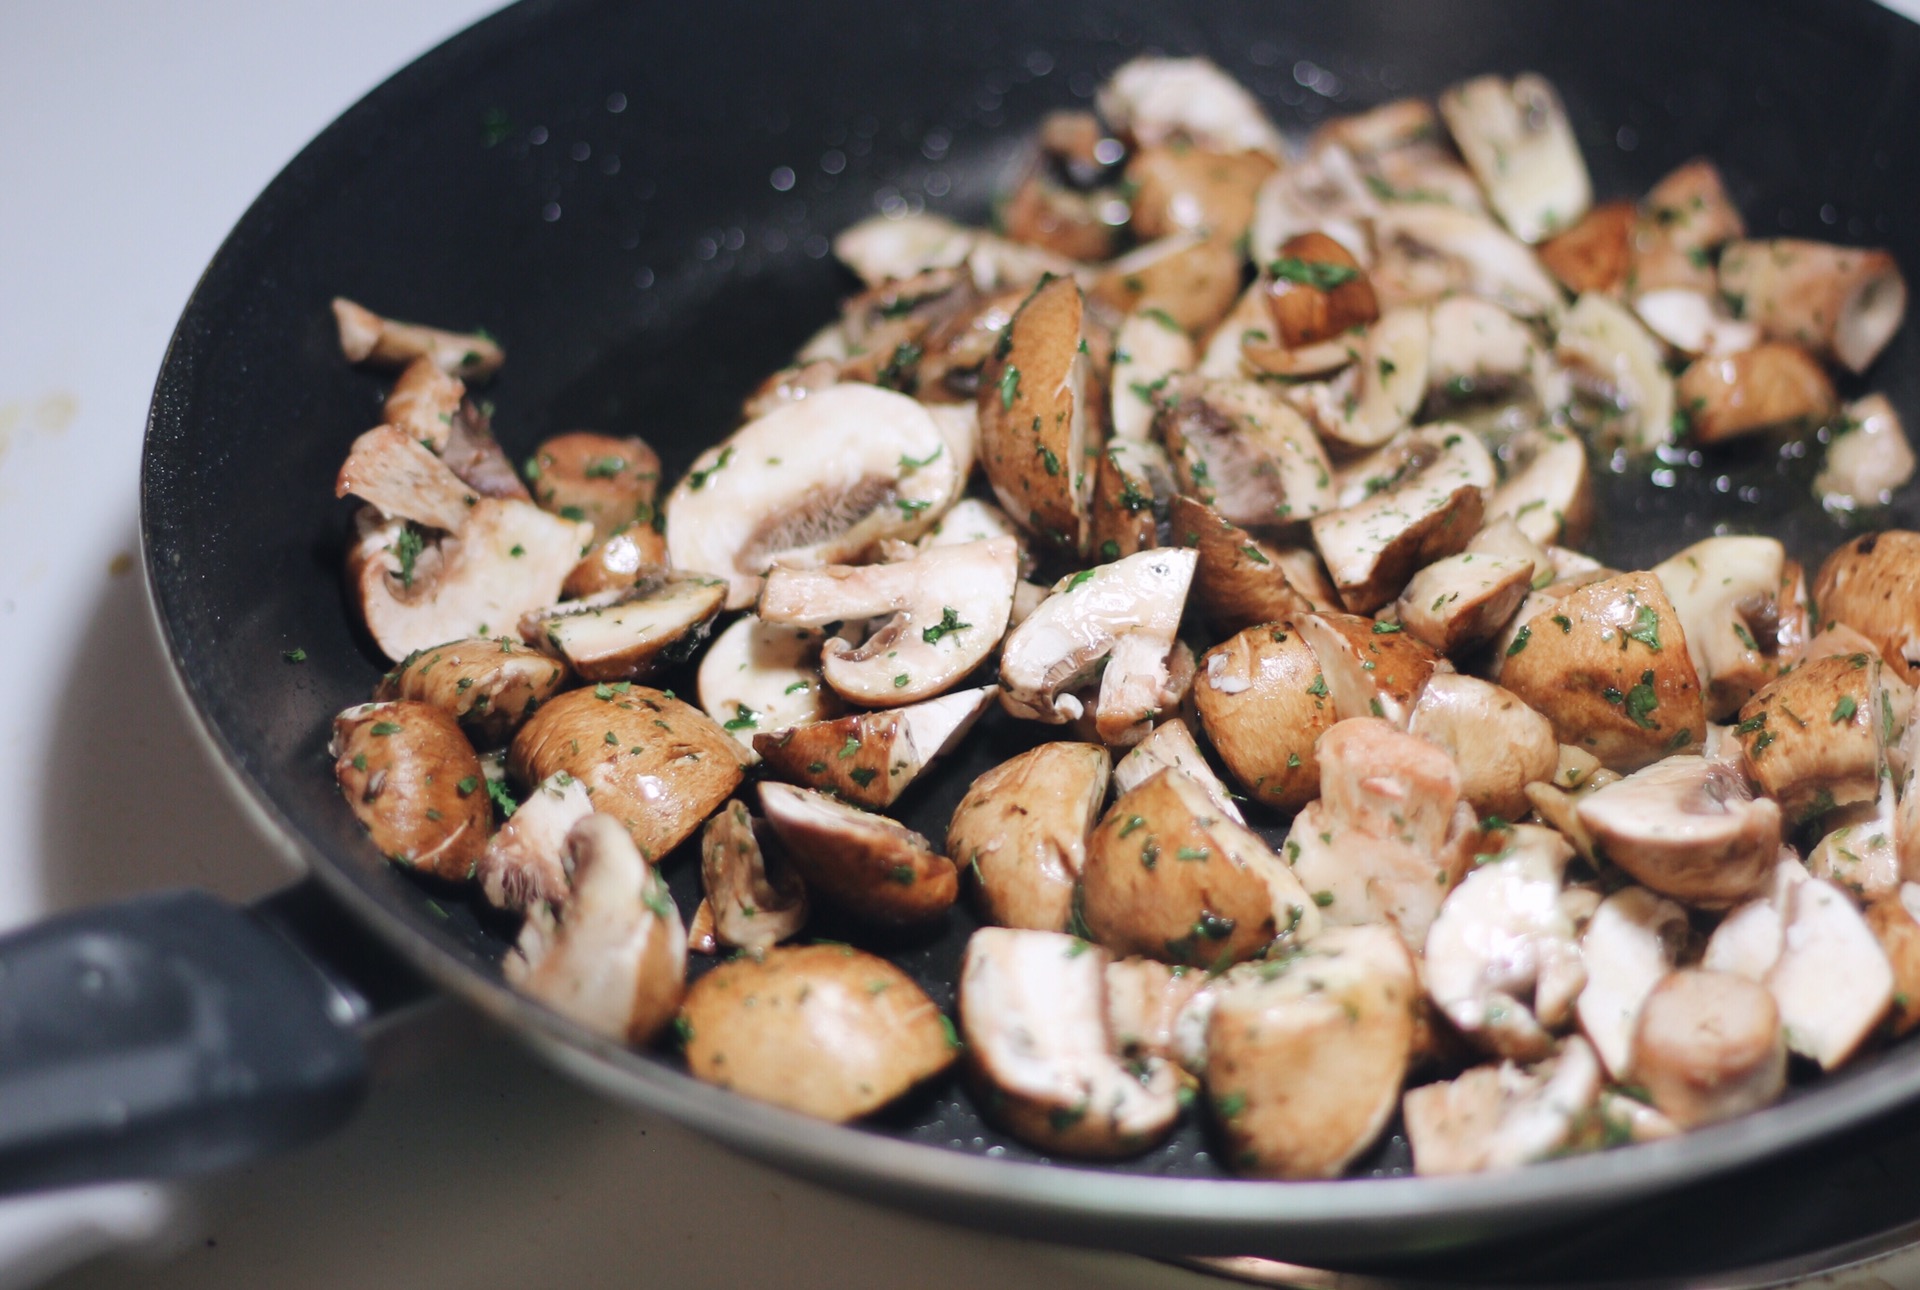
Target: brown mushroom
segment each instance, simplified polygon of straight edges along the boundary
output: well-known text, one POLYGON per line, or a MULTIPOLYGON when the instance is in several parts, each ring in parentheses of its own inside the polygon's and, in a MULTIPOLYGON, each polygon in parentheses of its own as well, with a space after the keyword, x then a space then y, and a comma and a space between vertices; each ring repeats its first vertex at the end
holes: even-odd
POLYGON ((1703 691, 1703 701, 1709 720, 1723 721, 1733 717, 1748 700, 1780 671, 1793 630, 1791 621, 1799 612, 1785 586, 1791 579, 1782 545, 1772 538, 1725 535, 1705 539, 1678 552, 1651 570, 1672 601, 1703 691))
POLYGON ((1874 642, 1887 664, 1908 684, 1920 683, 1920 594, 1916 594, 1916 579, 1920 577, 1920 534, 1899 530, 1884 530, 1852 539, 1830 553, 1816 577, 1813 592, 1823 622, 1840 622, 1852 627, 1874 642))
POLYGON ((1345 354, 1344 370, 1330 380, 1293 386, 1288 392, 1289 400, 1302 409, 1321 437, 1349 452, 1382 446, 1412 422, 1424 399, 1428 380, 1431 325, 1426 308, 1401 304, 1389 308, 1355 340, 1341 339, 1322 343, 1345 354))
MULTIPOLYGON (((1248 531, 1228 522, 1214 509, 1187 496, 1176 496, 1169 505, 1168 520, 1173 542, 1196 549, 1196 566, 1188 600, 1217 631, 1232 632, 1253 624, 1277 621, 1310 611, 1316 607, 1308 594, 1294 585, 1279 549, 1254 539, 1248 531)), ((1301 553, 1318 562, 1311 552, 1301 553)))
POLYGON ((1404 729, 1425 685, 1440 661, 1427 645, 1398 628, 1397 624, 1373 621, 1357 615, 1331 613, 1305 615, 1296 623, 1318 660, 1337 720, 1374 716, 1404 729))
POLYGON ((1147 243, 1101 267, 1088 291, 1090 297, 1123 315, 1158 308, 1190 334, 1202 334, 1226 317, 1240 294, 1243 258, 1232 237, 1195 233, 1176 233, 1147 243))
POLYGON ((1895 491, 1907 483, 1915 472, 1915 455, 1905 435, 1899 415, 1885 396, 1874 392, 1846 405, 1839 425, 1834 430, 1823 467, 1813 486, 1825 509, 1844 514, 1889 504, 1895 491))
POLYGON ((448 879, 468 878, 487 843, 491 810, 479 760, 454 718, 440 708, 427 703, 402 700, 358 705, 335 717, 330 747, 336 780, 350 808, 366 829, 379 853, 395 863, 448 879))
POLYGON ((1346 248, 1326 234, 1314 232, 1288 238, 1268 268, 1267 304, 1281 344, 1291 350, 1333 339, 1356 327, 1373 323, 1380 315, 1379 305, 1363 268, 1346 248))
POLYGON ((1280 811, 1296 810, 1319 794, 1319 767, 1315 752, 1318 739, 1337 719, 1316 652, 1291 622, 1278 622, 1246 628, 1213 648, 1202 658, 1192 695, 1204 731, 1232 777, 1251 798, 1280 811))
POLYGON ((753 736, 753 745, 772 775, 831 794, 857 806, 879 811, 893 804, 930 764, 957 746, 995 697, 993 687, 979 687, 884 711, 866 712, 767 731, 753 736))
POLYGON ((760 803, 767 822, 785 846, 794 866, 812 889, 864 920, 882 924, 910 924, 939 917, 955 900, 959 888, 954 864, 933 850, 925 838, 890 819, 845 804, 820 792, 773 782, 759 784, 760 803))
POLYGON ((1456 655, 1492 640, 1511 619, 1530 590, 1535 576, 1533 561, 1471 552, 1465 552, 1432 562, 1412 577, 1393 608, 1394 618, 1406 632, 1443 655, 1456 655))
POLYGON ((1770 880, 1781 841, 1781 811, 1770 798, 1754 798, 1736 769, 1697 756, 1681 755, 1667 758, 1585 796, 1577 807, 1578 819, 1591 836, 1597 852, 1654 891, 1703 908, 1726 908, 1759 891, 1770 880))
POLYGON ((650 446, 637 437, 616 437, 578 430, 543 441, 528 460, 527 471, 535 500, 547 509, 571 519, 585 519, 593 525, 594 541, 601 542, 630 523, 651 524, 660 476, 660 461, 650 446))
POLYGON ((905 973, 883 959, 845 945, 823 944, 774 948, 725 961, 700 978, 688 992, 680 1013, 688 1068, 695 1077, 759 1100, 834 1122, 850 1121, 878 1109, 950 1066, 959 1054, 950 1026, 926 993, 905 973))
POLYGON ((590 547, 568 574, 562 586, 562 594, 571 599, 583 599, 596 594, 625 589, 664 575, 666 571, 667 551, 664 535, 657 524, 634 521, 590 547))
POLYGON ((1403 1099, 1403 1112, 1416 1172, 1423 1176, 1507 1169, 1545 1159, 1573 1145, 1579 1130, 1591 1120, 1601 1101, 1602 1071, 1589 1045, 1577 1036, 1567 1039, 1558 1055, 1523 1070, 1509 1063, 1475 1067, 1456 1078, 1409 1090, 1403 1099))
POLYGON ((568 837, 574 825, 595 811, 585 785, 565 772, 559 772, 533 787, 488 841, 474 872, 489 903, 501 909, 523 910, 542 903, 557 909, 566 903, 572 889, 568 837))
POLYGON ((714 638, 702 657, 696 678, 701 709, 739 742, 752 760, 758 760, 753 744, 759 734, 831 719, 841 710, 837 695, 824 684, 819 665, 823 633, 818 630, 768 623, 752 614, 745 614, 714 638))
POLYGON ((1577 295, 1589 292, 1612 292, 1625 282, 1631 262, 1631 234, 1636 222, 1635 204, 1627 199, 1596 204, 1575 223, 1540 243, 1537 249, 1540 260, 1568 291, 1577 295))
POLYGON ((1726 245, 1718 264, 1719 289, 1737 316, 1752 319, 1770 339, 1790 341, 1857 374, 1865 372, 1903 322, 1907 286, 1893 257, 1884 250, 1848 248, 1818 241, 1785 238, 1766 241, 1736 241, 1726 245))
POLYGON ((564 664, 503 636, 495 638, 469 637, 413 653, 383 677, 374 697, 379 701, 403 699, 429 703, 456 719, 478 745, 503 743, 535 708, 558 693, 569 675, 564 664))
POLYGON ((1137 147, 1127 161, 1123 183, 1132 189, 1130 228, 1138 239, 1150 240, 1180 232, 1203 232, 1230 240, 1241 237, 1251 221, 1255 196, 1264 181, 1279 168, 1276 157, 1264 151, 1219 152, 1178 144, 1137 147))
POLYGON ((1593 500, 1585 445, 1576 436, 1551 429, 1525 431, 1510 440, 1507 478, 1494 491, 1486 513, 1489 520, 1510 516, 1531 541, 1542 544, 1582 542, 1593 518, 1593 500))
POLYGON ((1831 883, 1815 878, 1793 885, 1785 897, 1781 953, 1763 982, 1778 1004, 1787 1046, 1830 1071, 1850 1059, 1880 1024, 1893 1004, 1893 970, 1876 937, 1848 897, 1831 883))
POLYGON ((331 301, 341 350, 349 362, 398 369, 420 357, 430 358, 438 368, 449 375, 483 379, 501 366, 505 353, 491 338, 479 333, 461 334, 385 318, 342 296, 331 301))
POLYGON ((1691 1129, 1758 1109, 1776 1100, 1786 1087, 1787 1050, 1776 1003, 1765 988, 1736 975, 1688 969, 1669 974, 1650 992, 1641 1008, 1633 1045, 1633 1079, 1651 1095, 1654 1105, 1682 1129, 1691 1129))
POLYGON ((1481 76, 1449 88, 1438 97, 1438 108, 1461 152, 1486 194, 1490 205, 1516 237, 1532 244, 1578 221, 1591 203, 1591 184, 1563 105, 1550 81, 1527 72, 1510 80, 1494 75, 1481 76))
POLYGON ((627 590, 601 593, 587 600, 565 602, 522 620, 522 636, 530 643, 547 645, 586 681, 606 682, 644 678, 668 665, 685 661, 703 644, 727 597, 727 582, 702 575, 688 575, 641 583, 627 590))
POLYGON ((1164 393, 1152 427, 1166 444, 1181 492, 1215 508, 1230 523, 1246 526, 1275 526, 1318 516, 1332 507, 1330 467, 1324 449, 1300 414, 1263 386, 1253 381, 1192 375, 1174 378, 1164 393))
POLYGON ((1054 742, 1042 744, 979 775, 954 811, 947 833, 946 851, 955 864, 972 873, 985 920, 1001 926, 1064 931, 1071 921, 1074 887, 1085 866, 1086 845, 1106 795, 1111 758, 1098 744, 1054 742))
POLYGON ((1896 894, 1875 899, 1865 910, 1865 920, 1876 938, 1892 969, 1894 990, 1890 1020, 1891 1031, 1896 1038, 1911 1032, 1920 1022, 1920 914, 1915 913, 1916 906, 1920 906, 1920 885, 1905 882, 1896 894))
POLYGON ((1834 414, 1838 405, 1833 385, 1819 365, 1802 348, 1782 342, 1767 342, 1736 353, 1697 358, 1680 376, 1674 390, 1694 437, 1702 443, 1712 443, 1792 423, 1817 422, 1834 414))
POLYGON ((1559 754, 1550 722, 1502 687, 1458 673, 1435 673, 1423 687, 1409 719, 1408 732, 1437 744, 1452 757, 1461 776, 1461 794, 1478 815, 1518 819, 1529 809, 1526 786, 1553 777, 1559 754))
POLYGON ((797 934, 807 921, 809 906, 804 886, 794 873, 765 825, 753 820, 744 804, 735 798, 708 821, 701 836, 701 873, 705 907, 709 912, 717 945, 760 951, 797 934))
POLYGON ((1877 698, 1879 659, 1857 654, 1808 660, 1766 686, 1741 708, 1736 733, 1741 740, 1743 772, 1768 796, 1777 800, 1788 817, 1799 823, 1840 807, 1874 799, 1884 763, 1877 698))

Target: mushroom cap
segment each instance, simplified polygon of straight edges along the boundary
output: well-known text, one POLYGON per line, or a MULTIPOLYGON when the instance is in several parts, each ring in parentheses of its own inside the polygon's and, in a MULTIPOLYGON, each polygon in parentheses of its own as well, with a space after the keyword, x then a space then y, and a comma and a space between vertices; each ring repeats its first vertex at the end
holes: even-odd
POLYGON ((1293 623, 1280 622, 1246 628, 1215 646, 1203 656, 1192 694, 1203 730, 1232 777, 1249 797, 1279 811, 1296 810, 1319 794, 1320 769, 1315 750, 1319 737, 1337 720, 1320 661, 1293 623))
POLYGON ((569 673, 563 663, 502 636, 489 638, 471 637, 447 642, 408 656, 383 678, 376 692, 376 700, 405 699, 429 703, 455 718, 476 742, 483 745, 502 743, 538 705, 552 698, 566 682, 569 673))
POLYGON ((521 729, 510 748, 509 765, 521 783, 538 783, 563 770, 590 789, 597 811, 623 821, 644 857, 661 858, 686 838, 734 791, 742 776, 740 750, 731 737, 701 711, 658 690, 623 683, 570 691, 545 704, 521 729))
POLYGON ((1460 793, 1479 816, 1495 815, 1507 819, 1519 819, 1528 809, 1527 784, 1552 779, 1560 754, 1550 722, 1503 687, 1457 673, 1435 673, 1425 685, 1409 719, 1408 732, 1437 744, 1454 760, 1460 777, 1460 793))
POLYGON ((1114 782, 1117 793, 1126 793, 1162 769, 1177 769, 1200 785, 1223 815, 1237 823, 1245 824, 1245 818, 1233 800, 1233 796, 1218 779, 1184 721, 1177 717, 1160 723, 1117 764, 1114 770, 1114 782))
POLYGON ((1110 382, 1111 406, 1110 424, 1113 438, 1141 443, 1150 440, 1152 422, 1157 406, 1156 394, 1165 387, 1173 376, 1194 369, 1197 356, 1191 336, 1168 316, 1158 310, 1128 314, 1115 336, 1115 351, 1110 382))
MULTIPOLYGON (((1189 600, 1218 631, 1231 632, 1256 624, 1291 618, 1317 607, 1305 592, 1295 586, 1277 548, 1255 540, 1249 532, 1224 520, 1216 510, 1188 496, 1175 496, 1169 505, 1168 519, 1173 541, 1196 550, 1196 564, 1189 600)), ((1318 557, 1310 551, 1300 552, 1317 565, 1318 557)))
POLYGON ((1794 344, 1767 342, 1733 353, 1712 353, 1698 358, 1679 376, 1674 392, 1684 409, 1694 438, 1703 443, 1714 443, 1795 422, 1817 422, 1831 416, 1839 407, 1833 384, 1819 364, 1804 350, 1794 344))
POLYGON ((1920 916, 1913 911, 1920 905, 1920 885, 1903 883, 1898 893, 1871 901, 1865 912, 1866 922, 1876 937, 1893 973, 1894 993, 1890 1024, 1895 1038, 1904 1035, 1920 1024, 1920 916))
POLYGON ((586 681, 630 680, 648 676, 664 665, 685 661, 705 639, 727 596, 725 582, 702 575, 670 576, 659 583, 642 582, 627 590, 604 593, 589 600, 564 602, 523 622, 523 636, 533 642, 545 641, 586 681))
POLYGON ((1132 189, 1129 226, 1138 239, 1145 241, 1181 231, 1203 232, 1229 239, 1240 238, 1250 223, 1257 191, 1279 165, 1276 155, 1250 147, 1241 151, 1186 146, 1185 141, 1137 146, 1128 157, 1122 183, 1132 189))
POLYGON ((951 861, 934 851, 926 839, 887 817, 860 810, 816 791, 773 782, 761 782, 758 792, 764 817, 811 888, 865 921, 883 924, 908 924, 937 918, 953 904, 958 892, 957 872, 951 861))
POLYGON ((1173 378, 1154 418, 1153 427, 1166 444, 1182 492, 1214 508, 1229 523, 1250 526, 1276 526, 1321 514, 1333 507, 1332 478, 1326 452, 1303 417, 1269 389, 1253 380, 1189 375, 1173 378))
POLYGON ((701 837, 702 885, 716 943, 758 951, 798 933, 807 921, 809 907, 805 887, 771 842, 770 830, 756 827, 744 803, 735 798, 708 820, 701 837))
POLYGON ((1240 294, 1244 259, 1234 238, 1214 233, 1182 232, 1152 240, 1096 269, 1087 293, 1092 300, 1120 314, 1157 310, 1166 314, 1188 333, 1198 335, 1210 330, 1229 314, 1240 294))
POLYGON ((1424 642, 1392 623, 1376 622, 1354 614, 1309 614, 1298 620, 1298 628, 1316 655, 1337 720, 1374 716, 1403 729, 1440 660, 1424 642))
POLYGON ((639 437, 618 437, 577 430, 542 441, 530 459, 527 468, 535 500, 545 508, 569 518, 585 519, 593 525, 594 541, 601 542, 631 522, 651 524, 660 477, 660 459, 650 446, 639 437))
POLYGON ((769 623, 752 614, 744 614, 716 636, 703 654, 696 679, 701 707, 750 752, 757 735, 832 717, 839 709, 837 697, 824 685, 818 663, 823 633, 815 629, 769 623))
POLYGON ((1633 1044, 1633 1078, 1652 1095, 1655 1107, 1685 1130, 1755 1110, 1774 1101, 1786 1088, 1787 1050, 1777 1005, 1767 989, 1738 975, 1687 969, 1669 974, 1650 991, 1640 1009, 1633 1044))
POLYGON ((1320 366, 1307 358, 1325 345, 1337 359, 1331 366, 1344 368, 1336 378, 1325 382, 1295 386, 1288 398, 1306 412, 1319 436, 1348 452, 1379 447, 1410 424, 1424 400, 1428 381, 1431 326, 1426 307, 1401 303, 1387 309, 1362 334, 1357 347, 1345 335, 1293 353, 1293 362, 1280 364, 1264 359, 1263 366, 1282 375, 1311 375, 1320 366))
POLYGON ((1797 823, 1839 807, 1873 800, 1878 792, 1885 762, 1882 723, 1878 657, 1856 654, 1807 660, 1771 682, 1740 708, 1735 734, 1741 743, 1741 770, 1797 823))
POLYGON ((982 373, 978 395, 981 463, 1000 503, 1021 526, 1059 549, 1072 553, 1085 551, 1088 488, 1087 449, 1097 441, 1096 384, 1087 345, 1086 302, 1072 278, 1056 278, 1041 285, 1019 308, 982 373))
POLYGON ((1418 571, 1408 583, 1394 606, 1395 619, 1408 633, 1441 654, 1453 655, 1489 641, 1507 624, 1529 592, 1535 575, 1533 561, 1467 551, 1438 560, 1418 571))
POLYGON ((995 690, 990 686, 960 691, 887 711, 856 713, 833 719, 796 725, 755 735, 753 745, 774 776, 834 795, 854 805, 880 811, 893 804, 932 762, 955 747, 994 700, 995 690))
POLYGON ((701 454, 667 499, 666 545, 674 568, 729 578, 728 609, 751 604, 758 578, 777 560, 788 566, 820 565, 857 558, 890 537, 909 541, 923 533, 958 494, 962 482, 944 436, 930 411, 909 397, 873 386, 846 383, 826 388, 750 422, 723 443, 701 454))
POLYGON ((1625 198, 1596 204, 1574 223, 1540 243, 1536 248, 1541 262, 1568 291, 1576 295, 1589 292, 1612 292, 1625 281, 1631 265, 1631 239, 1636 221, 1635 203, 1625 198))
POLYGON ((1779 665, 1781 621, 1790 611, 1782 591, 1787 572, 1784 548, 1771 537, 1717 536, 1694 543, 1652 569, 1670 598, 1685 633, 1687 649, 1702 684, 1707 715, 1713 720, 1726 720, 1772 678, 1779 665))
POLYGON ((844 1122, 870 1113, 948 1067, 958 1055, 938 1007, 910 977, 887 961, 849 946, 824 944, 773 948, 721 962, 693 985, 680 1012, 689 1033, 683 1049, 694 1077, 754 1098, 830 1121, 844 1122))
POLYGON ((1829 554, 1816 577, 1813 592, 1823 623, 1842 622, 1874 641, 1887 664, 1910 685, 1920 681, 1920 534, 1901 530, 1883 530, 1852 539, 1829 554))
POLYGON ((1071 921, 1075 885, 1085 866, 1087 842, 1105 801, 1111 766, 1111 755, 1099 744, 1050 741, 991 768, 976 779, 956 807, 947 831, 946 851, 955 864, 973 873, 983 916, 995 925, 1051 931, 1064 931, 1071 921))
POLYGON ((1591 203, 1592 190, 1584 161, 1561 101, 1549 80, 1528 72, 1510 80, 1488 74, 1452 87, 1439 96, 1438 107, 1454 139, 1500 218, 1517 237, 1534 244, 1577 221, 1591 203))
POLYGON ((468 878, 487 843, 492 813, 479 759, 453 717, 432 704, 405 700, 357 705, 335 717, 330 750, 335 757, 334 774, 349 807, 366 828, 377 850, 391 861, 448 879, 468 878))
POLYGON ((1736 770, 1691 754, 1665 759, 1583 797, 1577 809, 1578 818, 1604 857, 1656 892, 1702 908, 1725 908, 1762 889, 1772 875, 1781 840, 1781 811, 1770 798, 1754 798, 1736 770))

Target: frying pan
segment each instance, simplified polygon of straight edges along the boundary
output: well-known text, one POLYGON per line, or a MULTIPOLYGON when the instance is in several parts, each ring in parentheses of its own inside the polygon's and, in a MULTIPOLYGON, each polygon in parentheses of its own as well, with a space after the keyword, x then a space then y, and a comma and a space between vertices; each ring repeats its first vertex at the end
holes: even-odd
MULTIPOLYGON (((1907 150, 1920 30, 1861 0, 1697 0, 1685 5, 1388 0, 1318 5, 1222 0, 1186 11, 1147 2, 906 8, 873 0, 816 0, 802 14, 728 0, 698 6, 527 0, 436 49, 342 116, 277 177, 228 238, 186 306, 154 392, 143 470, 143 544, 152 598, 181 686, 243 798, 315 882, 249 914, 188 893, 69 916, 0 945, 0 1174, 9 1186, 211 1168, 325 1129, 349 1111, 365 1073, 352 1027, 418 973, 497 1019, 574 1076, 778 1166, 883 1202, 1003 1231, 1166 1254, 1241 1253, 1375 1266, 1453 1251, 1538 1248, 1568 1229, 1743 1168, 1794 1169, 1797 1152, 1842 1150, 1920 1092, 1920 1049, 1897 1045, 1758 1114, 1668 1142, 1459 1180, 1414 1179, 1396 1137, 1341 1182, 1277 1184, 1224 1179, 1199 1122, 1140 1160, 1100 1169, 1047 1162, 987 1126, 951 1081, 858 1128, 824 1125, 693 1082, 666 1056, 628 1052, 511 993, 497 965, 515 930, 466 891, 418 880, 379 860, 337 797, 325 748, 331 715, 366 696, 383 665, 343 605, 340 569, 350 510, 327 487, 351 439, 377 420, 384 383, 340 360, 325 303, 343 293, 388 314, 497 333, 510 363, 490 389, 498 432, 516 457, 546 435, 583 426, 648 438, 673 473, 735 424, 740 397, 822 323, 850 283, 826 251, 833 231, 876 210, 935 209, 978 221, 1026 129, 1047 109, 1085 102, 1104 73, 1140 50, 1208 54, 1257 92, 1286 129, 1489 70, 1545 72, 1562 90, 1601 195, 1632 195, 1688 156, 1712 155, 1754 229, 1882 244, 1920 266, 1919 180, 1907 150)), ((1768 531, 1814 562, 1845 532, 1807 499, 1812 460, 1769 444, 1600 470, 1597 555, 1636 568, 1715 531, 1768 531)), ((996 720, 907 802, 907 822, 937 837, 970 779, 1033 737, 996 720)), ((936 930, 883 945, 945 1007, 972 915, 960 907, 936 930)), ((1910 417, 1920 406, 1920 343, 1908 328, 1871 376, 1910 417)), ((696 866, 678 857, 666 869, 683 911, 698 897, 696 866)), ((1880 522, 1915 527, 1920 498, 1907 492, 1880 522)))

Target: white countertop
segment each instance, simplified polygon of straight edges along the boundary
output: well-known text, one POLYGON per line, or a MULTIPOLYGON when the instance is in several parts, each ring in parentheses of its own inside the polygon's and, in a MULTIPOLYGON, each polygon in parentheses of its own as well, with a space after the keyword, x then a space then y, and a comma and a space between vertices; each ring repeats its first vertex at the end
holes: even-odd
MULTIPOLYGON (((9 716, 0 730, 0 928, 55 910, 165 886, 198 885, 244 899, 287 880, 218 781, 175 704, 137 573, 137 468, 148 395, 172 326, 201 269, 252 198, 308 138, 379 80, 492 7, 488 0, 62 0, 0 5, 0 548, 0 671, 10 681, 9 716)), ((111 1187, 0 1204, 0 1287, 30 1284, 101 1248, 123 1247, 59 1276, 60 1287, 579 1287, 615 1284, 974 1287, 1200 1287, 1216 1283, 1137 1259, 1077 1253, 945 1228, 852 1202, 745 1162, 666 1122, 609 1104, 569 1084, 449 1004, 389 1045, 372 1099, 344 1133, 302 1152, 195 1185, 111 1187)), ((1887 1284, 1920 1286, 1920 1274, 1881 1271, 1887 1284)))

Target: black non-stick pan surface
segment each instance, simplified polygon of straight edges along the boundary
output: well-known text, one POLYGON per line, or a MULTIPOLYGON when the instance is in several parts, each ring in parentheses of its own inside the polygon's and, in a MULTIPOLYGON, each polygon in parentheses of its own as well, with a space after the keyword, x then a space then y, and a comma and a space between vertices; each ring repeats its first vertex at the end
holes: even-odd
MULTIPOLYGON (((1633 195, 1689 156, 1713 156, 1754 231, 1888 245, 1907 266, 1920 266, 1920 183, 1911 152, 1920 30, 1860 0, 1531 3, 1012 3, 924 6, 833 0, 800 6, 529 1, 428 54, 340 118, 278 177, 235 229, 191 298, 158 381, 144 463, 144 545, 157 611, 186 690, 222 757, 278 834, 375 935, 608 1094, 672 1115, 751 1155, 881 1201, 999 1230, 1167 1253, 1255 1253, 1372 1264, 1488 1244, 1593 1215, 1840 1135, 1920 1094, 1920 1048, 1898 1046, 1759 1114, 1679 1140, 1492 1175, 1440 1180, 1407 1177, 1404 1143, 1390 1140, 1347 1181, 1286 1185, 1227 1180, 1197 1113, 1161 1149, 1114 1167, 1049 1164, 984 1124, 956 1081, 937 1085, 871 1124, 841 1129, 696 1085, 666 1056, 625 1052, 510 994, 497 969, 515 930, 467 891, 420 882, 379 860, 335 792, 325 747, 333 713, 368 696, 383 663, 350 622, 339 575, 350 510, 330 490, 348 443, 377 420, 385 383, 340 359, 326 302, 341 293, 395 316, 492 331, 510 355, 491 387, 496 429, 516 458, 545 436, 578 427, 645 436, 673 473, 735 425, 741 396, 834 313, 851 280, 827 252, 834 231, 877 210, 935 210, 978 221, 1022 134, 1046 109, 1086 103, 1105 73, 1141 50, 1210 55, 1258 93, 1285 129, 1490 70, 1545 72, 1562 91, 1601 195, 1633 195)), ((1812 459, 1769 445, 1611 469, 1603 462, 1596 555, 1632 569, 1717 530, 1770 532, 1813 562, 1846 532, 1808 499, 1812 459)), ((996 719, 904 804, 907 821, 936 838, 971 778, 1034 736, 996 719)), ((963 906, 928 934, 883 946, 944 1005, 973 917, 963 906)), ((1910 418, 1920 414, 1920 343, 1908 327, 1870 376, 1910 418)), ((697 868, 679 856, 667 868, 683 912, 697 899, 697 868)), ((1883 522, 1914 526, 1919 508, 1908 493, 1883 522)))

